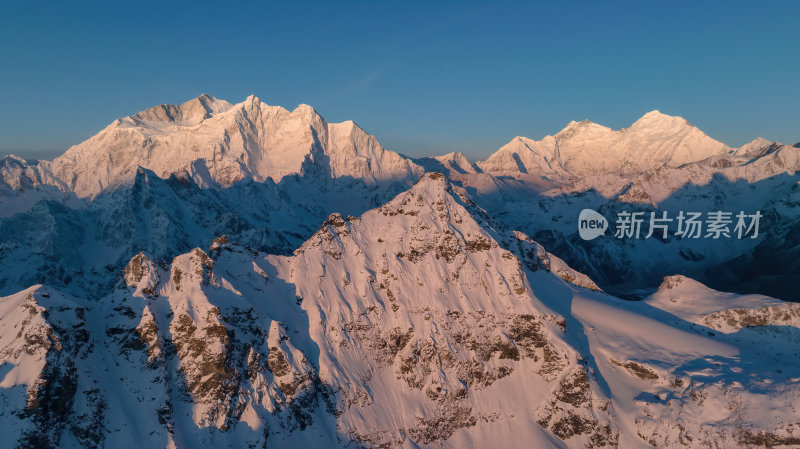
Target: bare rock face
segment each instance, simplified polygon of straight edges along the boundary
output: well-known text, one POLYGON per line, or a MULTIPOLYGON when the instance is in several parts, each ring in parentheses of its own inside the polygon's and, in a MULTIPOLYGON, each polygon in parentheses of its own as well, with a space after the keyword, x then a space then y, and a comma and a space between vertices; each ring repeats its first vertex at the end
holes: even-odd
POLYGON ((141 252, 132 258, 124 270, 124 280, 127 286, 133 288, 147 296, 155 296, 161 281, 160 276, 160 269, 153 263, 141 252))
POLYGON ((729 332, 737 331, 743 328, 754 328, 768 326, 781 326, 800 327, 800 306, 794 303, 787 303, 761 307, 763 308, 734 308, 708 314, 702 318, 702 322, 712 329, 729 332))

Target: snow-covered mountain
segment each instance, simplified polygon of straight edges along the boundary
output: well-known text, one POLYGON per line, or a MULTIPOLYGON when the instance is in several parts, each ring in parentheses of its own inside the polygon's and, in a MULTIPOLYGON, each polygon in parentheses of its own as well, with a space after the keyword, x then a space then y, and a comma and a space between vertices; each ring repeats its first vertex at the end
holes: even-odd
POLYGON ((161 105, 118 120, 53 161, 27 161, 11 155, 0 159, 0 426, 6 432, 0 446, 49 448, 342 447, 800 447, 800 307, 762 294, 791 298, 800 272, 800 149, 760 139, 738 148, 727 148, 681 119, 653 111, 620 132, 583 121, 539 141, 518 137, 484 161, 472 164, 460 153, 412 158, 387 150, 352 122, 328 123, 307 105, 288 111, 250 97, 236 105, 205 95, 180 105, 161 105), (576 217, 586 207, 612 218, 618 211, 759 210, 764 214, 760 239, 716 241, 578 239, 576 217), (625 301, 609 294, 638 296, 642 301, 625 301), (722 293, 731 289, 763 294, 722 293))
POLYGON ((764 369, 775 358, 797 350, 800 311, 794 306, 762 297, 743 298, 717 293, 683 277, 668 278, 658 293, 644 303, 624 302, 597 291, 593 283, 521 233, 504 231, 441 174, 432 173, 385 205, 357 217, 330 216, 319 230, 290 256, 264 255, 218 237, 206 252, 198 247, 162 266, 143 254, 133 257, 112 288, 98 301, 67 295, 47 286, 35 286, 0 300, 3 335, 3 422, 9 446, 73 447, 435 447, 709 447, 796 444, 800 366, 783 362, 780 374, 764 369), (757 342, 780 335, 792 337, 778 349, 758 349, 757 342))
POLYGON ((167 260, 223 233, 258 250, 287 254, 309 237, 330 213, 358 214, 381 204, 412 184, 425 170, 410 159, 387 150, 351 121, 330 125, 309 106, 302 105, 290 112, 280 107, 268 106, 253 96, 236 105, 204 95, 179 106, 164 104, 116 121, 95 136, 69 150, 53 161, 26 161, 13 155, 0 159, 0 228, 4 237, 0 244, 0 294, 8 294, 46 280, 64 287, 75 282, 83 284, 74 293, 113 281, 110 273, 122 267, 135 254, 143 250, 159 260, 167 260))
MULTIPOLYGON (((578 269, 588 274, 607 290, 619 294, 642 288, 655 288, 667 273, 679 273, 694 277, 721 289, 768 293, 785 299, 800 300, 795 284, 800 272, 797 257, 800 245, 795 235, 800 217, 800 148, 757 139, 751 143, 725 153, 675 167, 664 165, 631 175, 609 173, 587 176, 534 189, 530 175, 498 171, 489 184, 485 175, 460 175, 459 182, 475 190, 474 199, 506 226, 526 232, 578 269), (613 238, 614 221, 619 212, 667 213, 673 219, 681 212, 697 211, 760 212, 763 216, 759 238, 721 241, 709 239, 617 239, 613 238), (585 242, 578 235, 578 213, 585 208, 599 211, 611 221, 611 236, 585 242)), ((642 238, 648 229, 645 223, 642 238)))
POLYGON ((373 136, 369 135, 353 122, 328 123, 309 105, 301 105, 291 112, 279 106, 269 106, 252 95, 236 105, 204 95, 180 105, 161 105, 115 121, 93 137, 71 148, 51 162, 45 161, 30 164, 12 155, 0 165, 5 183, 15 191, 28 186, 53 186, 82 198, 93 197, 106 190, 132 183, 139 167, 146 168, 164 179, 175 173, 185 173, 200 185, 218 185, 227 187, 245 178, 260 182, 270 179, 277 182, 287 176, 321 168, 332 178, 350 177, 372 183, 389 179, 414 178, 422 172, 421 168, 396 153, 384 149, 373 136))
POLYGON ((465 156, 461 153, 456 152, 452 152, 442 155, 415 159, 414 162, 423 167, 425 171, 442 173, 448 176, 460 174, 473 174, 477 172, 475 166, 469 162, 465 156))
POLYGON ((538 141, 523 137, 516 137, 484 161, 477 164, 484 172, 523 172, 550 178, 579 177, 609 173, 629 175, 664 166, 673 167, 727 153, 731 150, 725 145, 711 138, 682 118, 666 115, 656 110, 646 114, 628 128, 615 130, 587 121, 571 122, 562 130, 553 136, 547 136, 538 141))

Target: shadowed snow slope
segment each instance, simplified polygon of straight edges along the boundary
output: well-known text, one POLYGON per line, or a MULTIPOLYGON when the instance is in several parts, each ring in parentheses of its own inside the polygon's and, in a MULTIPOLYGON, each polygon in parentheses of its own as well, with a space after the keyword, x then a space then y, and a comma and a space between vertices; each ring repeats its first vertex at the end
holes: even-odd
POLYGON ((800 149, 758 139, 728 154, 722 154, 674 167, 665 165, 628 175, 611 172, 558 182, 548 179, 535 183, 531 174, 511 173, 493 176, 489 173, 453 175, 491 215, 507 227, 525 232, 577 269, 589 275, 605 290, 619 294, 642 288, 655 289, 665 275, 679 273, 694 277, 717 288, 747 293, 756 292, 791 300, 800 300, 795 282, 800 274, 800 244, 794 231, 800 221, 800 149), (758 238, 702 239, 681 239, 674 236, 677 226, 675 219, 681 211, 705 214, 715 211, 729 212, 734 216, 742 211, 748 214, 762 213, 758 238), (610 222, 608 235, 591 241, 583 241, 577 234, 579 213, 583 208, 601 212, 610 222), (619 212, 642 212, 645 218, 640 239, 618 239, 613 237, 616 217, 619 212), (649 229, 649 219, 651 212, 660 218, 665 212, 672 221, 668 239, 645 238, 649 229))
MULTIPOLYGON (((160 265, 141 253, 132 258, 114 286, 98 301, 79 300, 42 285, 0 299, 0 327, 16 331, 2 334, 2 420, 10 446, 36 444, 46 447, 427 447, 752 447, 761 441, 796 445, 798 377, 797 357, 784 364, 780 375, 766 369, 765 361, 776 354, 753 351, 752 341, 716 333, 694 317, 721 311, 725 300, 739 308, 782 307, 779 301, 716 293, 684 277, 671 278, 651 302, 628 303, 598 291, 592 282, 521 233, 504 231, 441 174, 430 173, 386 204, 354 218, 334 214, 291 256, 265 255, 219 237, 206 252, 197 248, 160 265), (694 296, 678 313, 662 305, 688 293, 694 296)), ((775 321, 797 332, 796 323, 777 312, 753 324, 753 334, 772 336, 775 321)), ((797 352, 795 339, 783 347, 797 352)))

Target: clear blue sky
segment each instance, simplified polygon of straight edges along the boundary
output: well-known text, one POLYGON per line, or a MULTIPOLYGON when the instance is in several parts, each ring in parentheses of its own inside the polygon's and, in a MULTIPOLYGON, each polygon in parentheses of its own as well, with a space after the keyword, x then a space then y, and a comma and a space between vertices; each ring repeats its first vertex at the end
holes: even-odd
POLYGON ((473 159, 487 155, 518 134, 538 139, 556 132, 571 120, 588 119, 615 128, 625 127, 650 109, 683 116, 715 138, 735 147, 759 136, 790 143, 800 141, 800 2, 719 1, 543 2, 537 5, 424 2, 305 3, 283 2, 270 6, 255 2, 231 2, 214 6, 200 2, 8 2, 0 3, 0 154, 12 152, 28 158, 50 158, 99 131, 114 119, 160 103, 180 103, 204 92, 236 103, 252 93, 266 102, 292 108, 301 103, 311 104, 330 121, 354 120, 388 147, 414 156, 460 150, 473 159))

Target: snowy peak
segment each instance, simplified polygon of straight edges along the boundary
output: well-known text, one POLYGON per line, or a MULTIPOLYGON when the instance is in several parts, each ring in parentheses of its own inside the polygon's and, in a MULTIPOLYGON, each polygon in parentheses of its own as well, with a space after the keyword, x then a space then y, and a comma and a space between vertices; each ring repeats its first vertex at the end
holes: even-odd
POLYGON ((596 138, 602 136, 608 136, 654 132, 658 130, 667 130, 673 132, 679 132, 681 128, 695 128, 687 121, 683 117, 667 115, 658 110, 654 110, 645 114, 637 120, 629 127, 616 131, 608 127, 593 122, 587 119, 580 121, 572 121, 554 137, 561 139, 575 138, 579 139, 596 138))
POLYGON ((0 167, 11 166, 19 166, 26 165, 27 161, 20 157, 13 154, 9 154, 0 158, 0 167))
POLYGON ((184 126, 192 126, 197 125, 203 121, 219 113, 227 111, 233 106, 226 101, 217 99, 205 93, 196 98, 179 105, 164 104, 147 109, 131 116, 129 118, 137 124, 146 125, 156 125, 160 123, 166 123, 184 126))
POLYGON ((31 191, 43 184, 60 185, 59 181, 52 178, 49 173, 44 167, 48 162, 33 161, 29 161, 12 154, 0 158, 0 192, 7 189, 18 193, 31 191))
POLYGON ((16 190, 20 190, 24 181, 24 176, 29 163, 25 160, 12 154, 10 154, 0 158, 0 180, 9 187, 16 190))
POLYGON ((303 114, 309 117, 317 116, 319 115, 316 110, 312 106, 305 104, 299 104, 292 112, 292 113, 296 113, 303 114))
POLYGON ((664 114, 659 110, 655 109, 644 114, 638 121, 645 120, 660 120, 667 119, 680 118, 682 117, 671 116, 664 114))
POLYGON ((658 110, 654 110, 645 114, 635 122, 633 123, 631 127, 672 127, 691 126, 691 124, 682 117, 668 115, 663 113, 658 110))
POLYGON ((442 155, 430 157, 415 158, 414 162, 424 168, 426 172, 439 172, 444 174, 449 177, 465 174, 471 174, 476 173, 476 169, 474 165, 470 163, 462 153, 458 152, 452 152, 442 155))
POLYGON ((759 137, 751 141, 734 150, 734 156, 753 158, 762 156, 774 151, 783 145, 778 142, 771 141, 761 137, 759 137))
POLYGON ((723 144, 712 139, 680 117, 669 116, 658 111, 651 111, 627 128, 616 131, 589 121, 571 122, 555 136, 547 136, 539 141, 517 137, 478 165, 482 170, 490 172, 519 172, 533 174, 548 178, 558 177, 570 178, 613 173, 621 175, 631 175, 664 166, 675 167, 717 155, 725 154, 730 149, 723 144))
POLYGON ((487 214, 463 194, 455 191, 448 179, 443 174, 436 172, 430 172, 424 174, 411 189, 399 195, 378 209, 385 216, 404 215, 435 218, 455 227, 464 223, 465 218, 470 222, 475 221, 479 226, 491 228, 490 220, 487 214))
POLYGON ((327 141, 324 147, 324 154, 328 158, 331 174, 334 178, 341 177, 350 177, 375 182, 416 179, 423 171, 422 167, 415 164, 412 160, 392 151, 384 149, 375 137, 369 134, 351 120, 340 123, 327 124, 327 141))
MULTIPOLYGON (((652 306, 669 312, 689 322, 701 325, 726 334, 736 333, 744 329, 756 329, 755 333, 767 333, 770 328, 790 329, 795 333, 800 327, 800 307, 797 303, 785 302, 762 295, 741 295, 716 291, 688 277, 676 275, 666 277, 656 293, 647 298, 645 302, 652 306)), ((769 345, 774 343, 770 340, 769 345)))
MULTIPOLYGON (((533 174, 547 178, 559 178, 572 176, 566 172, 559 159, 559 150, 558 139, 553 136, 547 136, 540 141, 536 141, 522 136, 517 136, 484 161, 477 162, 476 166, 484 172, 516 172, 528 174, 533 174)), ((569 136, 576 131, 577 127, 568 125, 562 132, 569 136)))
POLYGON ((147 258, 142 252, 140 252, 131 259, 125 268, 123 277, 125 284, 129 287, 134 288, 139 296, 151 296, 155 295, 160 285, 161 278, 160 273, 161 269, 147 258))
MULTIPOLYGON (((527 291, 524 280, 523 267, 531 271, 548 271, 566 282, 593 290, 600 290, 588 277, 575 271, 560 259, 546 252, 539 244, 520 232, 506 232, 441 173, 425 173, 414 186, 379 208, 365 213, 360 217, 343 217, 338 214, 331 215, 318 232, 299 249, 297 254, 320 251, 328 261, 337 261, 349 254, 365 252, 384 252, 382 264, 389 264, 395 267, 393 272, 411 273, 424 267, 440 266, 440 272, 448 272, 455 266, 461 267, 461 272, 453 274, 454 278, 467 279, 467 265, 478 273, 490 266, 504 267, 509 271, 503 275, 502 287, 496 290, 494 298, 516 297, 527 291), (495 258, 489 265, 483 266, 485 257, 495 258), (386 255, 393 255, 390 262, 386 255)), ((487 286, 490 291, 497 287, 487 286)))
MULTIPOLYGON (((568 125, 555 135, 556 138, 561 139, 571 139, 569 138, 581 139, 592 138, 592 136, 604 135, 614 132, 610 128, 594 123, 587 119, 578 122, 576 121, 571 121, 568 125)), ((517 137, 520 141, 523 138, 517 137)))
MULTIPOLYGON (((277 182, 289 175, 313 173, 314 177, 329 178, 350 177, 372 185, 376 182, 415 179, 423 170, 408 159, 383 148, 376 139, 350 121, 339 124, 330 124, 309 105, 300 105, 291 112, 279 106, 267 105, 253 95, 234 105, 205 94, 179 105, 160 105, 114 122, 95 136, 73 147, 52 162, 43 162, 34 168, 40 182, 75 193, 79 197, 93 197, 107 189, 130 185, 139 166, 148 169, 164 179, 175 173, 193 173, 203 178, 199 185, 227 187, 245 178, 261 182, 270 179, 277 182)), ((4 176, 20 177, 21 170, 17 167, 14 174, 4 176)), ((14 186, 21 184, 12 180, 7 184, 14 186)))
MULTIPOLYGON (((470 423, 492 413, 502 422, 515 416, 530 417, 524 426, 531 442, 539 440, 538 432, 552 432, 579 447, 595 441, 598 446, 611 445, 617 432, 601 405, 608 400, 593 388, 575 350, 564 341, 565 322, 536 297, 527 275, 544 267, 531 241, 521 246, 532 253, 530 267, 503 241, 508 236, 491 227, 478 208, 468 203, 441 173, 427 173, 410 189, 383 206, 355 218, 332 214, 315 235, 291 257, 267 257, 276 268, 275 277, 293 285, 298 304, 308 313, 314 339, 325 346, 320 353, 320 378, 341 388, 342 396, 362 398, 338 417, 341 428, 353 430, 373 446, 399 447, 404 437, 426 446, 446 441, 457 433, 472 432, 470 423), (497 407, 515 400, 491 400, 500 385, 518 392, 522 382, 529 382, 530 391, 581 390, 580 399, 562 398, 524 401, 535 411, 526 413, 497 407), (422 413, 438 417, 436 423, 410 418, 422 413), (367 425, 363 422, 363 406, 374 410, 367 425), (564 422, 581 422, 564 431, 564 422)), ((565 287, 561 281, 542 270, 540 281, 565 287)), ((479 447, 490 444, 481 438, 479 447)))
POLYGON ((703 316, 720 311, 732 309, 757 309, 784 304, 784 302, 761 295, 741 295, 717 291, 708 287, 702 283, 686 276, 680 275, 666 276, 657 291, 644 301, 659 308, 673 312, 690 321, 696 321, 703 316))
POLYGON ((689 277, 682 275, 672 275, 670 276, 666 276, 657 290, 660 294, 675 297, 683 293, 692 291, 704 294, 714 291, 701 283, 689 277))
POLYGON ((474 173, 475 169, 471 163, 467 159, 465 155, 459 152, 453 152, 438 156, 433 158, 441 163, 446 168, 451 171, 464 174, 465 173, 474 173))
MULTIPOLYGON (((367 253, 367 257, 380 257, 377 252, 384 253, 392 258, 383 262, 394 266, 396 273, 417 271, 426 266, 440 266, 445 267, 472 262, 472 254, 495 249, 499 252, 498 242, 503 236, 493 227, 484 211, 473 204, 455 190, 441 173, 426 173, 412 188, 400 194, 380 208, 369 211, 357 218, 353 217, 344 218, 338 214, 331 215, 318 232, 298 250, 298 254, 321 252, 324 258, 334 262, 358 251, 367 253)), ((522 285, 519 278, 516 285, 522 285)))

